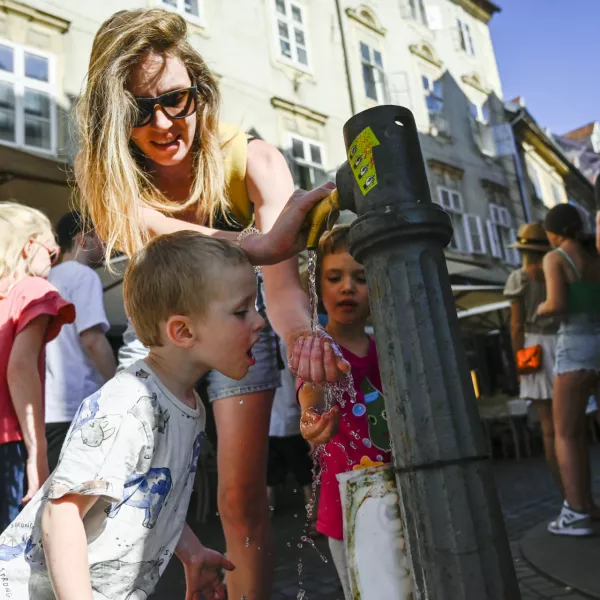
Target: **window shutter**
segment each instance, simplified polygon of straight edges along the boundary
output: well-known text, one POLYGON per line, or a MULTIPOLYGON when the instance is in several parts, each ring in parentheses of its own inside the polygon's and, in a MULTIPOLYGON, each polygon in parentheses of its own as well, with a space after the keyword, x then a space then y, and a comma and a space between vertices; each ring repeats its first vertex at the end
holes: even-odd
POLYGON ((507 227, 511 227, 512 223, 511 217, 509 212, 506 208, 502 207, 501 207, 497 210, 499 211, 500 221, 501 224, 507 227))
POLYGON ((497 206, 493 204, 489 205, 490 210, 491 222, 494 224, 499 224, 500 222, 499 211, 497 206))
MULTIPOLYGON (((514 265, 521 265, 521 259, 518 250, 515 248, 507 248, 507 251, 510 252, 510 262, 514 265)), ((510 235, 511 243, 517 242, 517 231, 514 229, 510 229, 510 235)))
POLYGON ((462 199, 460 193, 456 192, 451 192, 450 196, 451 200, 451 205, 454 210, 462 212, 462 199))
POLYGON ((442 187, 438 187, 439 202, 445 209, 449 208, 450 204, 450 202, 448 190, 442 187))
POLYGON ((487 226, 488 237, 490 245, 490 250, 493 257, 498 258, 502 258, 502 254, 498 237, 497 229, 495 225, 491 220, 487 220, 486 224, 487 226))
POLYGON ((465 214, 464 225, 468 251, 474 254, 485 254, 485 243, 483 235, 483 230, 481 220, 478 216, 470 214, 465 214))

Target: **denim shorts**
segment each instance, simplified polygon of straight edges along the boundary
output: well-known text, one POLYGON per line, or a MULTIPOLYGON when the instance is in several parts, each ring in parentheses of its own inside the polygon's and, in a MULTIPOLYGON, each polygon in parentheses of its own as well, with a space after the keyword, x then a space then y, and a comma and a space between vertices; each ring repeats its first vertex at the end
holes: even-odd
MULTIPOLYGON (((251 350, 256 360, 255 364, 251 366, 245 377, 240 380, 231 379, 216 371, 211 371, 205 376, 208 399, 212 402, 219 399, 246 394, 277 389, 281 384, 280 371, 282 367, 279 355, 278 339, 267 318, 264 297, 264 285, 260 274, 257 278, 258 286, 256 308, 265 320, 265 326, 261 332, 260 339, 251 350)), ((136 361, 145 357, 148 353, 148 349, 139 341, 130 323, 123 337, 124 344, 119 351, 119 360, 118 371, 124 370, 136 361)))
POLYGON ((571 317, 559 327, 554 371, 556 375, 577 371, 594 371, 600 374, 600 318, 587 315, 580 315, 571 317))

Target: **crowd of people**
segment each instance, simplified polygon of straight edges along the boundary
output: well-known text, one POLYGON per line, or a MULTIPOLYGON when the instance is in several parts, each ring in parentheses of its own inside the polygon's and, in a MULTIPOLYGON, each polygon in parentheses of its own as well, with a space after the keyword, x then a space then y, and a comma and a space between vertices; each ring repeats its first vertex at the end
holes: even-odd
POLYGON ((271 543, 269 503, 280 480, 283 453, 309 500, 312 478, 307 442, 323 445, 336 437, 337 448, 353 455, 352 465, 328 451, 315 534, 328 535, 346 594, 347 583, 337 471, 389 461, 389 434, 378 432, 376 441, 353 453, 349 433, 359 427, 363 440, 370 441, 368 413, 323 407, 323 385, 352 374, 358 404, 365 406, 365 395, 382 397, 374 341, 364 332, 369 303, 363 267, 350 257, 343 226, 324 238, 319 260, 320 284, 328 317, 327 327, 312 331, 308 297, 300 282, 297 255, 305 246, 304 222, 310 209, 334 189, 330 183, 309 192, 296 191, 286 161, 273 146, 219 123, 219 94, 215 79, 188 41, 185 20, 169 10, 120 11, 103 23, 94 40, 86 86, 77 107, 81 146, 74 167, 81 211, 67 214, 56 224, 56 235, 43 213, 15 202, 0 202, 0 461, 0 564, 3 589, 14 598, 64 599, 148 597, 174 553, 184 565, 188 597, 265 599, 269 596, 274 559, 271 543), (227 543, 226 557, 203 546, 185 520, 204 435, 205 409, 195 389, 202 379, 217 427, 218 508, 227 543), (99 278, 93 267, 118 251, 130 258, 122 290, 130 324, 116 362, 106 335, 108 327, 99 278), (283 402, 296 404, 296 427, 289 429, 271 421, 272 403, 283 373, 289 379, 283 402), (228 570, 226 592, 219 572, 228 570))
POLYGON ((576 208, 569 204, 560 204, 550 210, 542 223, 530 223, 521 227, 515 245, 521 253, 523 265, 509 276, 503 293, 511 300, 511 339, 520 376, 520 397, 531 400, 541 426, 547 464, 564 499, 560 514, 547 526, 550 532, 557 535, 586 536, 593 533, 590 521, 600 519, 600 508, 596 506, 592 493, 590 463, 586 421, 586 411, 590 398, 600 391, 600 252, 591 236, 585 234, 582 219, 576 208))

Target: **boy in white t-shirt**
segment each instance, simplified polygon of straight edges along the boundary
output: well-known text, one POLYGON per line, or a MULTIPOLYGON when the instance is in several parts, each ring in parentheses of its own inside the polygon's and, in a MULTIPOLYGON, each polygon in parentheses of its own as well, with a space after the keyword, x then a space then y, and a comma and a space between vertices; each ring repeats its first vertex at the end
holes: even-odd
POLYGON ((255 309, 256 278, 247 257, 238 246, 187 230, 155 238, 131 260, 124 281, 125 306, 140 340, 150 348, 149 355, 112 379, 82 403, 69 431, 57 467, 52 476, 0 538, 0 599, 70 600, 113 599, 145 600, 150 596, 173 553, 183 562, 189 598, 200 596, 209 600, 226 598, 218 573, 219 568, 232 569, 233 565, 221 555, 204 547, 184 521, 204 432, 204 410, 193 385, 210 369, 216 369, 231 378, 241 379, 254 361, 251 351, 265 322, 255 309))

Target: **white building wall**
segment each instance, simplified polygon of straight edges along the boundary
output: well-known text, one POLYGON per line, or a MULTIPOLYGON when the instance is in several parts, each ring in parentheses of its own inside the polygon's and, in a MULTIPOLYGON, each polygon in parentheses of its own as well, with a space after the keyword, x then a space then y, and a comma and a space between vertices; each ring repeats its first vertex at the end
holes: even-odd
MULTIPOLYGON (((468 0, 423 0, 430 20, 429 28, 411 18, 410 0, 340 0, 356 111, 376 105, 365 93, 360 55, 360 41, 381 53, 386 80, 379 82, 386 92, 379 102, 401 103, 413 111, 419 128, 426 163, 431 159, 455 168, 463 177, 454 181, 463 196, 464 211, 479 217, 484 225, 490 215, 482 178, 508 187, 508 208, 515 219, 520 217, 514 183, 499 160, 483 155, 473 139, 467 101, 482 103, 490 97, 491 123, 498 123, 503 111, 495 106, 503 96, 488 25, 474 15, 474 5, 468 0), (421 78, 423 74, 444 83, 444 118, 447 122, 448 135, 433 135, 421 78), (461 49, 457 18, 469 26, 474 51, 473 55, 461 49), (411 47, 432 52, 430 59, 423 58, 423 51, 411 51, 411 47), (478 87, 466 83, 463 78, 478 78, 478 87)), ((309 68, 299 70, 278 59, 275 8, 275 0, 200 0, 202 22, 190 21, 190 39, 219 78, 223 99, 222 120, 247 129, 253 128, 261 137, 286 151, 290 132, 319 143, 323 147, 324 170, 332 174, 345 158, 341 127, 351 115, 348 87, 335 0, 294 0, 304 11, 309 68), (287 110, 273 106, 287 104, 287 110)), ((66 33, 50 32, 46 50, 57 54, 57 103, 61 117, 58 126, 58 156, 72 159, 77 146, 68 115, 83 85, 94 35, 101 23, 117 10, 157 6, 162 0, 28 0, 20 4, 70 23, 66 33)), ((48 26, 9 11, 7 15, 0 14, 0 38, 24 44, 32 28, 43 30, 48 26)), ((437 174, 428 166, 433 199, 437 199, 436 184, 447 175, 437 174)))

